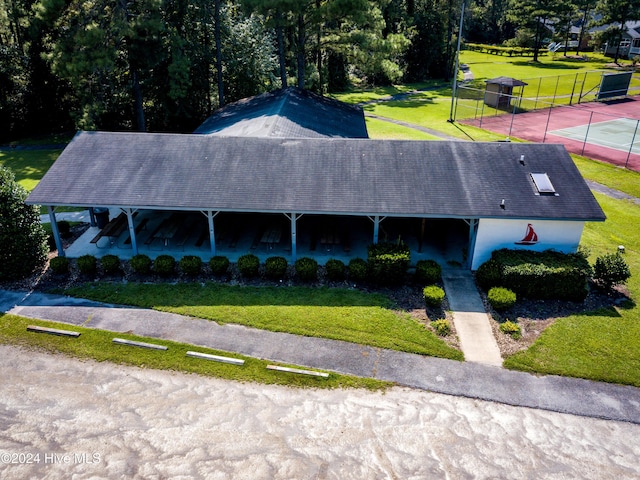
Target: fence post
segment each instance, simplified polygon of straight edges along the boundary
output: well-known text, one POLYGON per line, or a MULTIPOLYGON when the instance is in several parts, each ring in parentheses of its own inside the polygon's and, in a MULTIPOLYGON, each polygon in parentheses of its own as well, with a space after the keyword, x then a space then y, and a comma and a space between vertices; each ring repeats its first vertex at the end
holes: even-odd
MULTIPOLYGON (((511 136, 512 128, 514 120, 515 115, 516 115, 517 102, 518 101, 514 102, 514 105, 512 113, 510 127, 508 136, 510 137, 511 136)), ((512 95, 511 97, 511 101, 513 101, 514 100, 514 96, 512 95)))
POLYGON ((590 118, 588 123, 584 141, 583 142, 583 146, 581 155, 584 155, 584 151, 586 146, 587 141, 590 127, 592 120, 593 114, 594 112, 592 111, 590 115, 590 118))
POLYGON ((555 105, 556 98, 558 86, 559 84, 559 79, 560 75, 557 76, 556 86, 554 92, 553 101, 551 102, 555 105))
POLYGON ((635 141, 636 136, 638 131, 638 129, 640 126, 640 120, 637 120, 637 122, 632 139, 627 157, 625 164, 625 168, 627 168, 630 157, 635 141))
POLYGON ((550 105, 549 108, 549 112, 546 125, 545 128, 543 139, 542 143, 544 143, 546 139, 547 132, 549 127, 550 117, 553 106, 554 105, 550 105))
POLYGON ((573 101, 573 97, 575 90, 579 73, 576 73, 572 90, 569 102, 570 107, 571 106, 573 101))

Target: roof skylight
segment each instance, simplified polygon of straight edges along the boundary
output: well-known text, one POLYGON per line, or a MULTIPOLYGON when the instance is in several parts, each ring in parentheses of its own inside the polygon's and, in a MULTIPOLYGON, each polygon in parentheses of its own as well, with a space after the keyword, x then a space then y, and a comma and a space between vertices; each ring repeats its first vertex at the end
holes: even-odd
POLYGON ((556 193, 555 189, 548 176, 546 173, 530 173, 532 179, 540 195, 541 194, 551 194, 551 195, 556 193))

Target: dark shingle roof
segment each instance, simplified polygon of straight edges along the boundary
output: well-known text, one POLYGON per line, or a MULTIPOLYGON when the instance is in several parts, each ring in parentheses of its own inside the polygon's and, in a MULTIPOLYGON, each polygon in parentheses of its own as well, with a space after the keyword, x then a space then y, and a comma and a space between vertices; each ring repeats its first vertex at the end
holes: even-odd
POLYGON ((331 137, 356 138, 368 138, 364 115, 362 108, 350 105, 294 87, 290 87, 239 101, 221 108, 205 121, 194 133, 227 136, 238 136, 291 138, 295 137, 306 138, 331 137))
POLYGON ((395 141, 386 140, 237 138, 196 135, 132 133, 82 132, 77 135, 28 197, 28 203, 45 205, 102 206, 165 209, 391 215, 400 216, 530 218, 604 220, 603 212, 563 146, 550 144, 395 141), (530 173, 548 173, 558 195, 537 195, 530 173), (520 164, 520 155, 525 155, 525 165, 520 164))

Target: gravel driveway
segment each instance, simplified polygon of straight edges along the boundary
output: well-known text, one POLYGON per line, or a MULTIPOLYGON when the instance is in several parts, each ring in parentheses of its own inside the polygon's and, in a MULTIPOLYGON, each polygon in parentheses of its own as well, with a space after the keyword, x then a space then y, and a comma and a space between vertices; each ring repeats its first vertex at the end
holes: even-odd
POLYGON ((134 368, 27 351, 0 344, 0 478, 85 478, 330 479, 465 479, 470 478, 637 479, 640 475, 640 425, 594 419, 399 388, 381 394, 360 390, 298 390, 281 387, 238 383, 185 374, 134 368))

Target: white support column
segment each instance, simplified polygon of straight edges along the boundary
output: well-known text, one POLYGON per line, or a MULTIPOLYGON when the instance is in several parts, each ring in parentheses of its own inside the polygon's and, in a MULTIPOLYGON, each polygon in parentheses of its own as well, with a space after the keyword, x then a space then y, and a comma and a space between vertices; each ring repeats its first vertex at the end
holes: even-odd
POLYGON ((469 227, 469 237, 468 244, 467 263, 467 267, 470 269, 473 263, 473 261, 475 246, 479 221, 478 219, 471 219, 468 221, 469 227))
POLYGON ((133 216, 134 210, 130 208, 122 209, 122 211, 126 214, 128 223, 129 233, 131 241, 132 249, 132 254, 137 255, 138 253, 137 242, 133 216))
POLYGON ((216 255, 216 245, 214 225, 214 217, 220 212, 214 212, 209 210, 205 213, 207 214, 209 234, 210 240, 210 245, 211 255, 214 256, 216 255))
POLYGON ((303 214, 296 214, 295 212, 290 214, 284 214, 291 222, 291 250, 292 262, 295 262, 297 258, 297 220, 303 216, 303 214))
POLYGON ((65 254, 62 243, 58 227, 54 210, 53 206, 47 206, 48 214, 49 214, 52 231, 54 238, 57 250, 58 250, 58 256, 65 257, 65 254))
POLYGON ((379 228, 381 221, 382 221, 387 217, 382 217, 378 215, 377 215, 373 217, 367 217, 374 222, 373 243, 373 244, 377 244, 379 239, 379 228))

